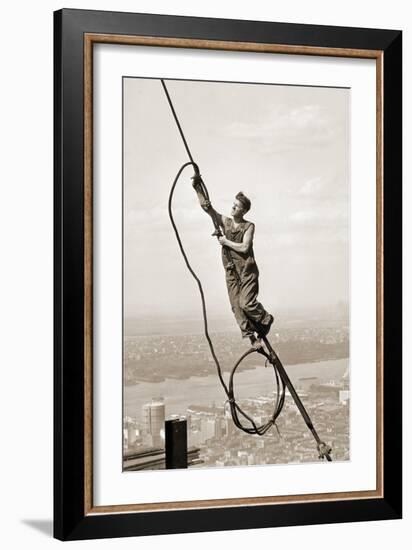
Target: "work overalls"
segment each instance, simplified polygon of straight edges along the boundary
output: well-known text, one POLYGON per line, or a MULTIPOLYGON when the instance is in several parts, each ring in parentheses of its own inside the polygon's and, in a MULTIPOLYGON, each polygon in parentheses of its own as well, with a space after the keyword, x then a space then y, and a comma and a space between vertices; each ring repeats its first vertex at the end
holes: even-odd
MULTIPOLYGON (((241 331, 243 337, 250 337, 255 332, 270 322, 271 318, 262 305, 257 299, 259 288, 258 279, 259 275, 259 271, 255 261, 253 247, 246 253, 241 253, 224 246, 222 249, 222 258, 226 273, 226 281, 231 307, 241 331)), ((237 243, 242 243, 244 235, 248 228, 253 224, 247 221, 240 222, 235 229, 232 218, 225 218, 224 227, 224 232, 227 239, 237 243)))

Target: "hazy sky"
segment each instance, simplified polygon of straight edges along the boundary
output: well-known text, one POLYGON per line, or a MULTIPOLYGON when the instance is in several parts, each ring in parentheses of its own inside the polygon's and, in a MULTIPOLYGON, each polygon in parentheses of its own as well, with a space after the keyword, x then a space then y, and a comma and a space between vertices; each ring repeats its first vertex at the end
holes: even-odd
MULTIPOLYGON (((260 299, 267 309, 276 314, 276 309, 321 307, 349 299, 349 169, 348 146, 349 90, 287 86, 179 81, 168 81, 167 86, 194 158, 198 164, 215 208, 229 215, 234 196, 240 189, 252 200, 252 208, 246 217, 256 224, 254 246, 256 259, 260 272, 260 299)), ((124 80, 124 288, 126 316, 197 315, 200 311, 198 290, 182 259, 167 213, 169 191, 178 169, 188 159, 160 82, 156 80, 129 78, 124 80)), ((221 248, 216 239, 210 236, 213 229, 210 219, 200 208, 191 183, 192 170, 188 167, 179 181, 174 200, 174 215, 192 265, 204 284, 210 315, 231 315, 220 256, 221 248)))

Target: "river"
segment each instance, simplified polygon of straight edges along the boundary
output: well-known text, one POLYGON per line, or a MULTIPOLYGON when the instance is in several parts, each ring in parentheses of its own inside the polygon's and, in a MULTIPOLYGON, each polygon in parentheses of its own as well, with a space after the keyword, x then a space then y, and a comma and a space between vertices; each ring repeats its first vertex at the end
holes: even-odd
MULTIPOLYGON (((166 409, 166 416, 173 414, 185 414, 188 406, 194 404, 200 406, 210 406, 214 401, 217 406, 222 406, 226 399, 226 396, 216 373, 205 377, 193 377, 181 380, 169 379, 159 383, 141 383, 124 387, 124 414, 140 421, 142 405, 153 398, 164 397, 166 409)), ((235 395, 237 399, 252 398, 270 394, 275 388, 275 379, 272 367, 259 366, 253 369, 236 373, 234 381, 235 395)), ((317 377, 322 381, 333 380, 339 382, 349 365, 349 358, 284 366, 292 382, 295 386, 299 378, 306 377, 317 377)), ((224 380, 228 383, 229 374, 225 373, 224 380)))

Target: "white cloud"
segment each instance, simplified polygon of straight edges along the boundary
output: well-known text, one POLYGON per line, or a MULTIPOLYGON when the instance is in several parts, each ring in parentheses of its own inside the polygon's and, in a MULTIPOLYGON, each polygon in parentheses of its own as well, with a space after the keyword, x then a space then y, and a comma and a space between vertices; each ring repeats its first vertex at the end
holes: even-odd
MULTIPOLYGON (((151 209, 133 209, 126 213, 125 220, 125 226, 130 226, 134 227, 147 224, 148 228, 153 227, 157 227, 163 225, 170 229, 169 213, 167 207, 155 207, 151 209)), ((189 208, 179 207, 173 207, 173 217, 176 223, 180 223, 184 224, 190 222, 190 223, 198 221, 202 214, 200 207, 193 207, 189 208)))
POLYGON ((309 210, 302 210, 294 212, 290 217, 290 221, 299 225, 313 225, 328 226, 339 225, 343 222, 347 222, 348 218, 347 210, 343 207, 339 206, 320 208, 309 210))
POLYGON ((253 121, 245 122, 235 122, 227 126, 223 131, 228 137, 238 139, 259 140, 262 146, 264 145, 282 149, 286 146, 323 145, 330 142, 343 132, 343 126, 334 112, 319 104, 309 104, 291 109, 284 105, 279 106, 272 110, 270 114, 253 121))
POLYGON ((302 186, 301 185, 300 193, 305 196, 310 196, 315 194, 319 194, 320 191, 324 188, 325 180, 324 178, 320 177, 314 177, 304 182, 302 186))

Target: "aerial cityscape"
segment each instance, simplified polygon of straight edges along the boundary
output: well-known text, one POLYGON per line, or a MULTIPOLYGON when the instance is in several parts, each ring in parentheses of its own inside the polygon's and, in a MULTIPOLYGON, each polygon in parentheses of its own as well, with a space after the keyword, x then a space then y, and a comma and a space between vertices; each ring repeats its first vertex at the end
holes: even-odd
MULTIPOLYGON (((187 425, 187 444, 190 456, 189 467, 193 468, 313 462, 318 460, 316 444, 290 394, 286 391, 285 405, 274 426, 263 436, 249 435, 237 429, 232 420, 226 397, 220 386, 215 366, 203 334, 126 335, 124 342, 124 398, 123 437, 124 469, 152 469, 164 467, 164 462, 160 457, 164 450, 164 421, 171 417, 185 418, 187 425)), ((286 324, 270 337, 318 433, 332 449, 333 461, 342 461, 350 459, 349 430, 349 331, 347 320, 286 324)), ((239 370, 235 382, 236 394, 242 407, 257 424, 263 424, 271 417, 276 396, 276 386, 272 366, 265 366, 263 358, 253 353, 239 370)), ((237 359, 248 345, 241 341, 237 332, 224 331, 212 334, 212 339, 226 378, 237 359)))
POLYGON ((128 471, 167 467, 171 423, 183 425, 189 469, 318 461, 316 443, 296 404, 300 398, 323 442, 332 448, 333 461, 350 460, 350 352, 349 317, 351 260, 350 239, 350 90, 342 88, 179 79, 125 78, 123 82, 123 421, 123 469, 128 471), (251 353, 234 374, 233 393, 225 391, 203 330, 207 323, 224 382, 228 384, 235 363, 250 347, 249 337, 269 331, 267 341, 278 355, 297 393, 286 391, 283 410, 264 435, 241 432, 231 416, 236 403, 255 424, 268 427, 277 403, 275 369, 259 354, 251 353), (197 169, 187 164, 181 137, 186 136, 183 145, 196 149, 197 169), (224 236, 211 233, 223 221, 224 236), (240 265, 232 271, 230 256, 240 265), (231 277, 240 278, 240 287, 231 277))

